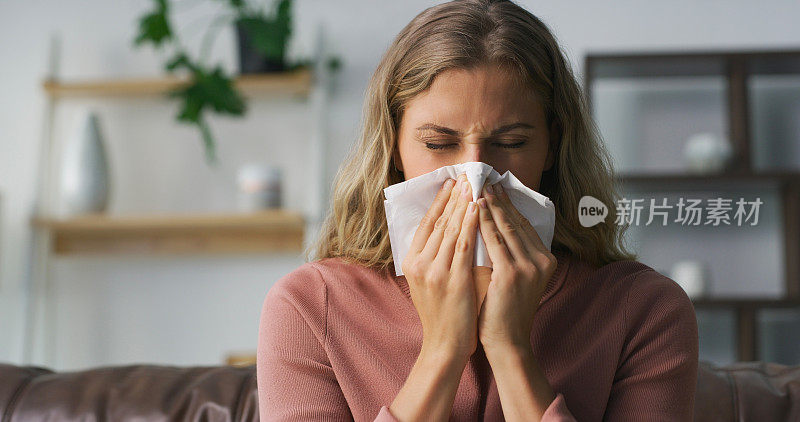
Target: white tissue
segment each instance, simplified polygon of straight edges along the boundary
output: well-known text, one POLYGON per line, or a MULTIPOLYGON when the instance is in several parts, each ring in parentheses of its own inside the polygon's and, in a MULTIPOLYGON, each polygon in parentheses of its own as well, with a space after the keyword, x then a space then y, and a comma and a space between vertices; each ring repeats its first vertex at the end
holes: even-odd
MULTIPOLYGON (((464 172, 472 188, 473 202, 479 198, 485 180, 492 184, 499 182, 507 193, 512 203, 522 215, 526 217, 538 234, 545 246, 550 250, 554 232, 555 216, 554 204, 549 198, 527 187, 508 170, 502 176, 488 164, 481 162, 467 162, 441 168, 417 177, 390 186, 384 189, 385 199, 384 203, 396 275, 403 275, 401 265, 407 253, 420 222, 430 207, 437 193, 447 178, 455 179, 464 172)), ((482 238, 478 233, 475 246, 474 265, 491 267, 491 262, 482 238)))

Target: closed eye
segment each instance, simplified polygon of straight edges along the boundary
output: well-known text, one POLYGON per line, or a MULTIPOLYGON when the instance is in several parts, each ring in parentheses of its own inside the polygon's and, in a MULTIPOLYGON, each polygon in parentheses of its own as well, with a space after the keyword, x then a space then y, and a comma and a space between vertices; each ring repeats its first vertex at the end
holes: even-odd
MULTIPOLYGON (((438 150, 450 148, 458 145, 458 143, 439 143, 425 142, 426 148, 433 150, 438 150)), ((493 145, 499 147, 508 149, 515 148, 519 148, 525 144, 525 140, 520 142, 512 143, 493 143, 493 145)))

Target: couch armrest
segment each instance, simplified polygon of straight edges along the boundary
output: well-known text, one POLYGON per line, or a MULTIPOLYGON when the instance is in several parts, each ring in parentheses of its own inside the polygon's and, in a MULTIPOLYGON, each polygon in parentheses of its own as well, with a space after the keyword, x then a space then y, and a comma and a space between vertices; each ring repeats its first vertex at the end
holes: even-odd
POLYGON ((148 420, 258 421, 258 400, 254 365, 243 367, 224 366, 206 367, 180 367, 153 365, 136 365, 93 368, 81 371, 56 373, 44 368, 0 364, 0 420, 40 420, 46 416, 55 420, 125 420, 131 418, 142 418, 148 420))
POLYGON ((774 363, 760 362, 738 362, 724 366, 718 366, 710 362, 700 361, 699 364, 694 417, 695 421, 777 421, 800 420, 800 366, 788 366, 774 363))

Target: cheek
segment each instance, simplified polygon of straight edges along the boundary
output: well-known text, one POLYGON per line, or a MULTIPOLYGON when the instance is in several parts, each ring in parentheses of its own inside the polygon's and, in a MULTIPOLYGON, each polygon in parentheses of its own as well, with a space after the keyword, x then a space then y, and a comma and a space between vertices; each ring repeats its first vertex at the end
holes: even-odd
POLYGON ((501 172, 497 166, 495 169, 502 174, 507 170, 508 170, 526 186, 534 190, 538 191, 544 164, 544 160, 538 157, 530 158, 524 159, 518 159, 514 158, 501 172))
POLYGON ((407 169, 404 173, 405 178, 408 179, 422 175, 433 171, 439 168, 457 163, 450 160, 445 160, 438 156, 423 153, 419 154, 413 159, 408 162, 407 169))
POLYGON ((541 176, 541 172, 537 173, 524 174, 522 177, 515 175, 526 187, 538 192, 540 187, 541 176))

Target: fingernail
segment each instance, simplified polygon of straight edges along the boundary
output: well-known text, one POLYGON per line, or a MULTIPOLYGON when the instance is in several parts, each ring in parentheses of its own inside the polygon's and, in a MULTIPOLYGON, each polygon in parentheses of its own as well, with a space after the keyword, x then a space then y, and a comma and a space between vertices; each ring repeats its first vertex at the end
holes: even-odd
POLYGON ((453 186, 456 180, 449 178, 445 181, 443 188, 446 189, 451 189, 453 186))
POLYGON ((484 198, 480 198, 479 200, 479 204, 482 208, 486 209, 487 207, 486 203, 486 199, 484 198))
POLYGON ((486 192, 491 195, 492 194, 494 194, 491 184, 487 184, 485 187, 486 192))
POLYGON ((468 205, 468 212, 473 212, 475 209, 475 204, 474 202, 470 202, 468 205))
POLYGON ((497 183, 495 187, 495 190, 499 193, 504 193, 504 191, 503 187, 501 183, 497 183))
POLYGON ((462 196, 467 199, 470 186, 468 183, 464 182, 462 184, 462 196))

